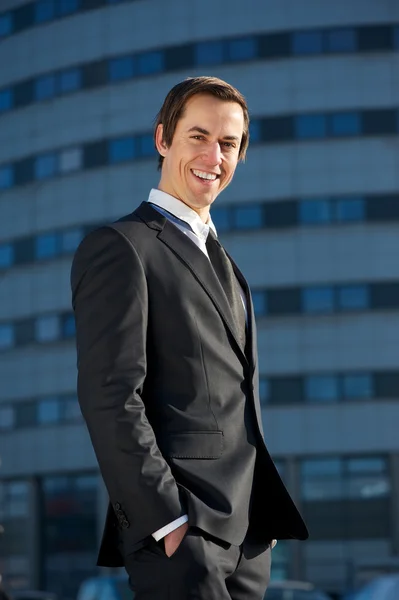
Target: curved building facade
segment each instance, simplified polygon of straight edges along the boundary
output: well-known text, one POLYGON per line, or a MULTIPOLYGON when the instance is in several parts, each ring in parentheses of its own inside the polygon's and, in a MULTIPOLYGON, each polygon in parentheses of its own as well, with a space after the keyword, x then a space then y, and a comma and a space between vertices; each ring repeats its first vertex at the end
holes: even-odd
POLYGON ((93 566, 107 500, 76 398, 74 326, 70 303, 69 276, 72 255, 83 235, 97 225, 132 211, 158 182, 157 163, 152 140, 152 124, 166 92, 184 77, 201 74, 216 75, 237 86, 247 97, 252 118, 250 147, 246 163, 239 166, 233 184, 217 200, 212 215, 224 243, 237 260, 252 286, 258 321, 262 402, 267 443, 287 484, 307 519, 311 535, 308 543, 279 543, 273 552, 273 576, 310 580, 337 596, 399 556, 399 438, 396 426, 399 416, 399 4, 391 0, 284 0, 254 0, 245 12, 241 3, 175 0, 2 0, 0 14, 0 519, 5 531, 0 537, 0 572, 9 588, 45 588, 73 598, 80 580, 96 572, 93 566))

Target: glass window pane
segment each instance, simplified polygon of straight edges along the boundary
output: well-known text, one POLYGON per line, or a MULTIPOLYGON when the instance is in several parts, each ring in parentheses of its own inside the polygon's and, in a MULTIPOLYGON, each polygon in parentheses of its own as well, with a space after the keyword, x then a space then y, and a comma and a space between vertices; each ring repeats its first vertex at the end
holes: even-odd
POLYGON ((219 64, 223 63, 225 59, 224 54, 225 43, 220 40, 214 41, 204 42, 196 44, 195 48, 196 64, 200 66, 206 65, 219 64))
POLYGON ((52 20, 55 18, 55 0, 37 0, 35 3, 35 22, 40 23, 52 20))
POLYGON ((46 154, 37 157, 35 161, 35 179, 44 179, 52 177, 56 174, 58 165, 58 156, 55 154, 46 154))
POLYGON ((2 189, 6 189, 11 188, 14 184, 14 174, 13 167, 10 165, 6 165, 4 166, 0 166, 0 190, 2 189))
POLYGON ((132 78, 135 74, 135 64, 133 56, 124 56, 113 59, 110 59, 108 64, 109 70, 109 77, 110 81, 119 81, 128 79, 132 78))
POLYGON ((257 39, 254 37, 246 37, 227 42, 229 58, 232 61, 249 60, 257 57, 258 53, 258 48, 257 39))
POLYGON ((353 29, 336 29, 326 32, 326 39, 327 51, 332 52, 355 52, 357 49, 357 40, 356 31, 353 29))
POLYGON ((342 136, 357 135, 361 133, 361 123, 360 114, 355 112, 343 112, 331 115, 330 114, 331 126, 331 134, 334 136, 342 136))
POLYGON ((218 232, 224 232, 228 231, 232 228, 231 217, 231 211, 230 207, 212 207, 211 212, 211 218, 218 232))
POLYGON ((267 404, 270 398, 270 383, 268 378, 262 377, 259 382, 259 392, 260 400, 261 404, 267 404))
POLYGON ((3 268, 7 268, 12 266, 14 262, 14 248, 12 244, 5 244, 0 246, 0 269, 3 268))
POLYGON ((301 200, 299 203, 299 219, 301 224, 326 224, 332 222, 332 205, 330 199, 314 199, 312 200, 301 200))
POLYGON ((78 400, 76 396, 68 396, 63 399, 63 419, 65 420, 72 421, 81 420, 82 416, 78 400))
POLYGON ((52 398, 50 399, 44 399, 39 401, 37 407, 37 413, 38 423, 43 424, 55 423, 61 421, 61 406, 59 398, 52 398))
POLYGON ((321 114, 310 114, 306 115, 297 115, 294 120, 295 122, 295 134, 298 139, 318 139, 326 137, 327 132, 326 121, 326 116, 321 114))
POLYGON ((137 140, 138 144, 138 156, 143 158, 156 156, 157 154, 154 143, 154 140, 151 134, 146 134, 144 135, 138 136, 137 140))
POLYGON ((58 15, 61 16, 66 16, 75 12, 79 10, 80 4, 80 0, 58 0, 57 5, 58 11, 58 15))
POLYGON ((343 387, 343 394, 346 399, 357 399, 372 398, 374 394, 373 385, 373 376, 369 373, 362 373, 358 374, 350 374, 344 375, 342 379, 343 387))
POLYGON ((304 312, 315 313, 330 313, 334 311, 334 288, 325 286, 327 287, 318 287, 306 288, 302 290, 302 307, 304 312))
POLYGON ((13 325, 9 323, 0 324, 0 349, 5 349, 13 347, 15 342, 14 335, 14 329, 13 325))
POLYGON ((304 460, 301 465, 302 477, 302 495, 305 500, 327 500, 333 498, 342 498, 344 494, 344 487, 342 473, 342 462, 338 459, 319 459, 314 460, 304 460))
POLYGON ((261 124, 259 120, 251 120, 250 123, 249 128, 250 142, 253 143, 260 142, 262 137, 261 132, 261 124))
POLYGON ((47 75, 37 78, 35 82, 35 99, 39 101, 54 97, 56 92, 56 80, 55 75, 51 74, 52 75, 47 75))
POLYGON ((261 316, 267 314, 267 304, 266 293, 261 290, 256 290, 252 292, 252 298, 255 316, 261 316))
POLYGON ((313 375, 315 376, 310 376, 305 379, 305 392, 307 401, 324 403, 333 402, 339 400, 339 386, 338 377, 334 375, 313 375))
POLYGON ((123 137, 125 138, 110 140, 109 145, 109 161, 112 163, 116 163, 128 160, 132 160, 136 155, 136 142, 135 138, 131 137, 123 137))
POLYGON ((335 200, 335 207, 336 217, 337 221, 342 222, 364 221, 366 217, 365 212, 365 200, 362 198, 343 198, 335 200))
POLYGON ((37 341, 42 342, 47 342, 54 341, 60 339, 60 323, 58 315, 49 315, 43 316, 37 318, 35 322, 35 337, 37 341))
POLYGON ((13 93, 11 88, 7 88, 7 89, 0 90, 0 113, 11 109, 13 104, 13 93))
POLYGON ((318 31, 305 31, 301 32, 296 32, 292 34, 292 50, 293 54, 301 55, 302 54, 318 54, 323 52, 323 39, 322 32, 318 31))
POLYGON ((370 306, 369 289, 367 285, 350 285, 346 286, 343 286, 338 289, 338 305, 340 309, 349 310, 367 309, 370 306))
POLYGON ((56 233, 48 233, 46 234, 42 234, 37 236, 35 240, 35 255, 37 259, 50 258, 56 256, 59 252, 59 235, 56 233))
POLYGON ((13 23, 12 16, 11 12, 9 12, 4 14, 0 15, 0 38, 4 37, 11 34, 13 29, 13 23))
POLYGON ((74 337, 76 332, 75 327, 75 319, 73 314, 72 313, 63 316, 62 330, 63 332, 63 338, 67 339, 72 338, 74 337))
POLYGON ((71 253, 75 251, 80 243, 84 236, 83 229, 79 228, 73 228, 75 229, 68 230, 61 233, 61 253, 71 253))
POLYGON ((154 51, 142 54, 138 56, 138 73, 142 75, 151 74, 160 72, 164 70, 164 53, 161 51, 154 51))
POLYGON ((0 430, 8 430, 13 428, 15 421, 15 416, 14 412, 13 407, 9 406, 0 406, 0 430))
POLYGON ((263 215, 263 206, 260 204, 250 206, 240 206, 232 208, 233 222, 233 227, 237 229, 258 229, 262 228, 264 224, 263 215))
POLYGON ((71 148, 66 150, 61 151, 59 158, 59 168, 61 173, 66 173, 74 171, 80 169, 82 166, 82 148, 71 148))
POLYGON ((380 457, 363 457, 361 458, 351 458, 346 460, 345 465, 347 471, 353 473, 386 473, 388 470, 387 462, 384 458, 380 457))
POLYGON ((397 27, 394 27, 394 33, 393 31, 394 39, 394 45, 395 49, 399 49, 399 26, 395 26, 397 27))
POLYGON ((73 68, 62 71, 58 76, 59 93, 63 94, 64 93, 74 92, 82 87, 82 83, 81 70, 78 68, 73 68))

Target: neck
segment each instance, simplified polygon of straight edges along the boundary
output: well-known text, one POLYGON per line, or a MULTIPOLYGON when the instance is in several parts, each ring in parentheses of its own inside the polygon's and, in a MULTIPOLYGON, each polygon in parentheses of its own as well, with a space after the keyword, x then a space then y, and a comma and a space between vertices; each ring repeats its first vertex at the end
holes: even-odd
POLYGON ((162 179, 158 185, 157 189, 166 193, 172 196, 176 199, 184 204, 189 208, 198 214, 198 215, 205 225, 209 220, 210 206, 200 207, 196 207, 190 204, 181 198, 175 193, 162 184, 162 179))

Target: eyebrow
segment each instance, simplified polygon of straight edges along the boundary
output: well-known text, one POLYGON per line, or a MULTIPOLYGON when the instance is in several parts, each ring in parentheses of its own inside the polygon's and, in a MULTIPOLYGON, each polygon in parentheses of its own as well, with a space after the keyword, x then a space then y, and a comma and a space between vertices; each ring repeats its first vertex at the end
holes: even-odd
MULTIPOLYGON (((210 132, 205 129, 198 126, 193 126, 187 131, 190 132, 196 132, 200 133, 204 135, 210 135, 210 132)), ((231 135, 229 136, 224 136, 223 138, 224 140, 233 141, 239 142, 241 140, 236 136, 231 135)))

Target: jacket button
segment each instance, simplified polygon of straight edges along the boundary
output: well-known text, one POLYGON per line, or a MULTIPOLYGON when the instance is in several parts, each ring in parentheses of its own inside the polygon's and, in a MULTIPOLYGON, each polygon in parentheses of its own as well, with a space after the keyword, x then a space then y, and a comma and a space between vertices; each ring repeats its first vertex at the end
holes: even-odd
POLYGON ((115 503, 114 506, 115 509, 118 510, 122 507, 121 506, 120 503, 115 503))
POLYGON ((125 529, 129 528, 130 524, 129 523, 125 518, 123 521, 122 519, 121 526, 124 530, 125 529))

